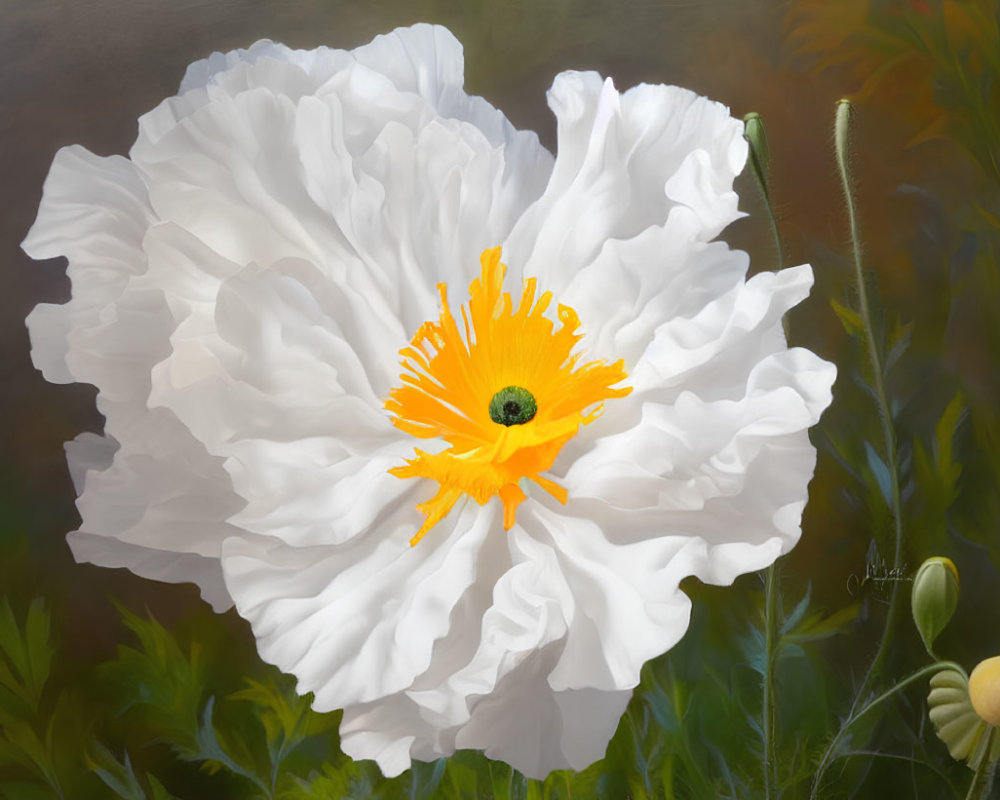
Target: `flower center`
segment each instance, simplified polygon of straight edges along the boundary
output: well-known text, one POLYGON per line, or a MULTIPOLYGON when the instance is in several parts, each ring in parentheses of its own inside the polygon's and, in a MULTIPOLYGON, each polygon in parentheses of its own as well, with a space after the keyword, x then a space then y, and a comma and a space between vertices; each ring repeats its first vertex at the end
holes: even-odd
POLYGON ((612 388, 627 378, 623 362, 580 361, 580 355, 570 353, 581 337, 577 312, 561 303, 557 305, 558 327, 544 315, 553 297, 548 291, 535 300, 536 279, 524 279, 519 305, 515 311, 510 293, 501 290, 507 267, 500 262, 500 247, 482 253, 480 277, 471 283, 469 303, 461 308, 464 336, 450 310, 445 285, 438 284, 442 308, 439 319, 423 323, 408 346, 402 349, 401 385, 392 389, 384 404, 397 428, 423 439, 442 438, 449 446, 439 454, 415 449, 415 457, 388 471, 399 478, 426 478, 438 481, 439 489, 430 500, 416 506, 426 518, 409 543, 414 546, 466 494, 482 505, 497 495, 504 506, 504 529, 513 527, 517 507, 526 497, 519 483, 529 479, 565 504, 567 490, 540 474, 549 469, 565 443, 600 414, 604 400, 626 396, 631 387, 612 388))
POLYGON ((489 404, 489 414, 493 422, 507 426, 524 424, 530 421, 535 415, 537 411, 537 405, 535 399, 530 392, 520 386, 509 386, 502 389, 494 395, 489 404))

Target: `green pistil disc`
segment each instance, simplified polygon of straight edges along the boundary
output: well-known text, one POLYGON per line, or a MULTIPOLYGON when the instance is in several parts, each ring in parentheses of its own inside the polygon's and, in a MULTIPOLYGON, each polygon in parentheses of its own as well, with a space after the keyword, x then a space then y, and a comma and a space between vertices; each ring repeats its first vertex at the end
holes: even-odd
POLYGON ((497 392, 490 401, 489 412, 491 419, 496 423, 508 426, 523 424, 527 423, 535 416, 537 409, 536 401, 532 394, 522 387, 516 386, 508 386, 497 392))

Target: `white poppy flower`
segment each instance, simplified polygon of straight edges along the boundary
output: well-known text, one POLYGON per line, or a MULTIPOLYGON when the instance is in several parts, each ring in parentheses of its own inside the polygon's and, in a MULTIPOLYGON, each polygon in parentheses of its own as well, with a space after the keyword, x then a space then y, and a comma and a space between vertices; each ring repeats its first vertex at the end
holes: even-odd
POLYGON ((129 158, 101 158, 74 146, 57 153, 25 250, 36 259, 67 255, 74 294, 66 305, 39 305, 28 319, 35 363, 51 381, 95 383, 106 435, 84 434, 67 447, 83 524, 68 537, 76 558, 166 581, 194 581, 217 611, 234 604, 252 625, 262 658, 293 674, 319 711, 343 707, 342 746, 354 758, 374 758, 387 776, 462 748, 478 748, 533 777, 601 758, 645 662, 676 644, 687 627, 691 605, 678 583, 688 575, 718 585, 765 566, 795 545, 816 455, 806 433, 830 402, 835 368, 804 349, 788 349, 779 323, 784 312, 807 296, 812 280, 808 265, 746 279, 748 256, 712 240, 739 214, 732 184, 747 157, 742 125, 720 105, 675 87, 641 85, 622 94, 594 72, 557 75, 547 98, 559 124, 556 158, 482 99, 464 94, 462 48, 444 28, 417 24, 352 51, 296 51, 268 41, 191 65, 177 95, 143 117, 129 158))

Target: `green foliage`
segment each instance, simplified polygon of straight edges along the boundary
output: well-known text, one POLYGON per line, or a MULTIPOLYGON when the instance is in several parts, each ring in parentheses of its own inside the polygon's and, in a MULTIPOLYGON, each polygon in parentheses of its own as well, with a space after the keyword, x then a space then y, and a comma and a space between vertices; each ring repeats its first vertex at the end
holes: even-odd
POLYGON ((906 116, 917 129, 910 141, 911 145, 942 138, 959 143, 979 164, 984 174, 1000 183, 1000 16, 993 0, 840 0, 836 4, 820 0, 795 0, 789 14, 789 39, 796 51, 820 69, 846 71, 855 85, 855 95, 860 99, 896 95, 897 112, 906 116))
POLYGON ((138 639, 139 648, 119 644, 117 658, 101 666, 103 675, 119 695, 119 710, 123 712, 136 707, 141 708, 143 724, 175 748, 181 757, 194 758, 199 751, 198 742, 206 678, 206 667, 201 658, 201 647, 197 642, 192 644, 188 653, 184 653, 179 643, 154 619, 143 619, 120 606, 123 622, 138 639))
POLYGON ((311 695, 297 696, 292 679, 261 663, 236 689, 222 670, 221 654, 207 655, 210 650, 195 638, 183 648, 175 635, 151 617, 144 619, 122 608, 123 621, 136 638, 138 647, 119 645, 117 658, 101 666, 102 676, 117 695, 118 712, 129 715, 140 741, 167 746, 178 758, 198 765, 204 774, 221 778, 220 786, 238 787, 239 797, 276 799, 303 796, 304 787, 327 754, 336 750, 336 729, 340 714, 318 714, 310 708, 311 695))
POLYGON ((0 600, 0 769, 0 792, 16 797, 74 798, 91 796, 94 787, 79 766, 79 742, 88 740, 91 734, 84 702, 78 692, 70 689, 56 689, 50 682, 55 647, 51 639, 51 618, 43 599, 34 598, 21 623, 17 619, 7 597, 0 600))
POLYGON ((92 746, 88 755, 88 766, 115 795, 123 800, 179 800, 175 796, 168 792, 155 777, 148 775, 144 778, 149 787, 147 792, 135 771, 126 750, 123 762, 119 762, 113 753, 99 741, 95 741, 92 746))

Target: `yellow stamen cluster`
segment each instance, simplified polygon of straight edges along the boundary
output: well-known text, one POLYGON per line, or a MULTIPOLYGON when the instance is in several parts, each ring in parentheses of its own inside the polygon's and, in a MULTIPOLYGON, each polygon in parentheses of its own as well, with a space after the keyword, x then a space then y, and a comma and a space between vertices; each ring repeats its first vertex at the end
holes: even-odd
POLYGON ((497 495, 503 504, 505 530, 513 527, 517 507, 526 497, 519 484, 526 477, 565 504, 567 490, 540 474, 550 468, 563 445, 583 426, 598 417, 604 400, 628 395, 630 387, 611 388, 627 378, 623 361, 580 363, 579 355, 570 353, 581 337, 577 312, 562 304, 557 305, 558 327, 543 314, 553 301, 549 291, 536 298, 536 279, 523 280, 522 294, 516 311, 510 294, 501 290, 507 267, 500 262, 500 247, 482 252, 480 276, 470 285, 470 302, 461 308, 464 336, 449 308, 445 284, 438 285, 442 308, 439 320, 425 322, 402 351, 402 385, 392 390, 384 405, 398 428, 422 439, 441 437, 451 446, 437 454, 416 449, 414 458, 389 471, 399 478, 426 478, 438 481, 439 491, 428 501, 417 506, 426 518, 410 542, 414 546, 466 494, 482 505, 497 495), (490 405, 499 391, 514 388, 531 395, 537 411, 523 424, 501 424, 491 419, 490 405))

